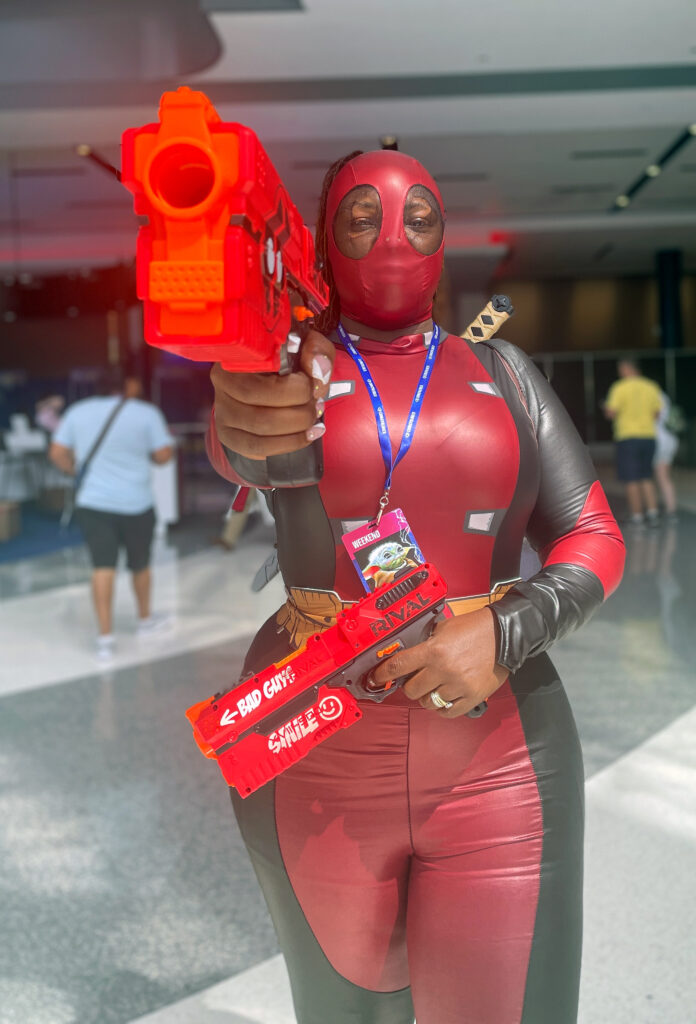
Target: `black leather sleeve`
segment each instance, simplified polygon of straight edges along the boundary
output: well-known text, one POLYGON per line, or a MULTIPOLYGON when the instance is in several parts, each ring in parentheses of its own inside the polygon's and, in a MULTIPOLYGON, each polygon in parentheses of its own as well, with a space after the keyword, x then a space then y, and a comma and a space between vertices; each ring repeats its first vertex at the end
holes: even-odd
POLYGON ((225 453, 232 468, 246 483, 259 488, 288 488, 305 487, 317 483, 323 475, 323 446, 321 437, 306 447, 292 452, 270 456, 262 460, 253 460, 224 448, 225 453))
POLYGON ((517 670, 527 658, 542 653, 556 640, 583 624, 601 604, 606 595, 602 577, 591 569, 603 555, 623 564, 623 548, 616 524, 603 499, 592 461, 568 414, 549 383, 531 361, 517 347, 495 338, 486 344, 494 350, 507 373, 512 375, 523 405, 531 420, 537 440, 540 480, 537 502, 528 524, 527 535, 534 548, 540 552, 544 567, 530 579, 517 585, 492 607, 498 623, 498 663, 512 671, 517 670), (557 562, 553 556, 554 545, 563 538, 562 557, 557 562), (568 552, 578 555, 569 561, 568 552), (587 558, 582 554, 585 546, 588 550, 587 558), (597 510, 588 509, 595 502, 597 510), (601 498, 595 501, 597 490, 601 498))
POLYGON ((228 461, 235 473, 248 485, 260 488, 271 488, 266 458, 257 460, 248 458, 226 447, 222 446, 228 461))
POLYGON ((517 585, 492 607, 499 624, 497 662, 512 671, 516 671, 526 660, 547 650, 554 641, 571 632, 587 621, 604 600, 604 591, 598 578, 586 570, 571 564, 557 564, 539 572, 529 580, 517 585))

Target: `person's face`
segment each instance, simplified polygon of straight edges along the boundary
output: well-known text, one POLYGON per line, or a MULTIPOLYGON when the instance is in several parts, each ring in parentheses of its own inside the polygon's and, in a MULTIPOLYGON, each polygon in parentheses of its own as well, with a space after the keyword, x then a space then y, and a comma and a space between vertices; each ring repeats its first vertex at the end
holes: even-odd
MULTIPOLYGON (((334 219, 333 232, 336 245, 341 253, 351 259, 361 259, 369 253, 379 237, 382 226, 382 206, 378 191, 371 185, 359 185, 351 190, 340 203, 334 219)), ((403 228, 405 237, 416 252, 426 256, 435 253, 441 245, 444 227, 440 207, 431 191, 422 185, 414 185, 409 189, 403 209, 403 228)))
POLYGON ((400 152, 376 151, 355 157, 341 169, 332 184, 327 197, 327 244, 328 256, 343 315, 359 323, 385 331, 423 323, 431 316, 433 296, 441 273, 443 257, 444 216, 437 185, 425 168, 416 160, 400 152))

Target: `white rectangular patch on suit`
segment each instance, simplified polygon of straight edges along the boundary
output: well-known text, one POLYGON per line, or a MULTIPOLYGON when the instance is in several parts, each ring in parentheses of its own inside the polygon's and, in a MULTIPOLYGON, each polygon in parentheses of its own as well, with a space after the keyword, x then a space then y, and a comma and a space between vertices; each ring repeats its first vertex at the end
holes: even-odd
POLYGON ((466 529, 478 532, 490 532, 493 521, 495 517, 495 511, 489 512, 472 512, 468 514, 466 522, 466 529))
POLYGON ((345 381, 332 381, 330 385, 328 394, 325 401, 327 401, 337 397, 353 394, 355 390, 355 381, 349 380, 345 381))
POLYGON ((496 386, 496 385, 491 382, 469 382, 471 388, 478 393, 491 395, 495 397, 502 397, 501 393, 496 386))

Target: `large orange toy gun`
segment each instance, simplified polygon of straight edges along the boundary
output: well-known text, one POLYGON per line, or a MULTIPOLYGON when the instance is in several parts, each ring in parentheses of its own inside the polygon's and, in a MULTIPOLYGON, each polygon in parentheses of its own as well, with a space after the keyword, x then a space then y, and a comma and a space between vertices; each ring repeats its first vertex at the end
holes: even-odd
MULTIPOLYGON (((202 753, 217 760, 226 783, 236 787, 243 798, 286 770, 340 729, 350 727, 363 716, 356 698, 382 702, 403 680, 397 680, 378 692, 367 688, 366 679, 381 660, 428 638, 437 620, 446 614, 446 583, 434 567, 425 563, 411 570, 395 582, 387 584, 341 613, 333 626, 309 638, 305 645, 286 659, 240 681, 236 686, 194 705, 186 713, 202 753)), ((486 711, 485 701, 467 714, 476 718, 486 711)))
MULTIPOLYGON (((122 139, 122 183, 133 193, 135 213, 148 218, 139 231, 137 246, 137 293, 144 303, 144 331, 146 342, 192 360, 220 362, 226 370, 246 372, 288 372, 301 342, 302 325, 325 306, 329 295, 316 267, 313 239, 255 133, 241 124, 223 122, 204 93, 183 86, 162 96, 158 122, 126 130, 122 139)), ((314 480, 321 476, 319 447, 314 448, 314 480)), ((307 449, 296 454, 300 462, 307 462, 307 449)))

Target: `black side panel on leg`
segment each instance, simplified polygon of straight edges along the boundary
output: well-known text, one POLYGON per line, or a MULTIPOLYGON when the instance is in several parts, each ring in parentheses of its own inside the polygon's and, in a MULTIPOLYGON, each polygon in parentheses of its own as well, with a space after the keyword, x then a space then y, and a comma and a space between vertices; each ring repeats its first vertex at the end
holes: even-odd
POLYGON ((233 789, 231 796, 240 829, 268 906, 288 968, 298 1024, 413 1024, 414 1013, 409 988, 389 993, 373 992, 359 987, 342 977, 328 961, 308 924, 291 886, 284 866, 276 832, 275 811, 275 783, 269 783, 243 801, 233 789))
POLYGON ((527 661, 509 680, 515 694, 530 756, 535 770, 542 807, 544 830, 539 896, 521 1024, 576 1024, 581 960, 584 808, 584 777, 581 751, 575 723, 564 689, 548 656, 544 654, 527 661))

